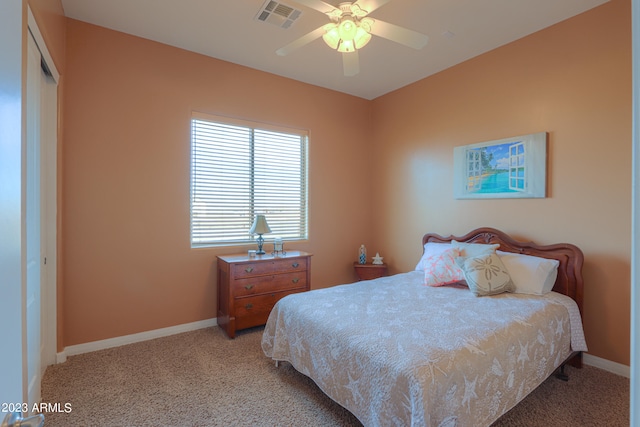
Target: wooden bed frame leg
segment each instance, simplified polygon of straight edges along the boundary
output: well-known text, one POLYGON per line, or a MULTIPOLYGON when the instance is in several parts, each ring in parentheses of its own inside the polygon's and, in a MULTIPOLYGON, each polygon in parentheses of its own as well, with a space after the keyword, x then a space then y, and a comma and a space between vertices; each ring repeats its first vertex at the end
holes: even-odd
POLYGON ((556 378, 557 378, 563 381, 567 381, 569 380, 569 376, 565 373, 565 364, 562 364, 560 367, 560 371, 556 373, 556 378))
POLYGON ((556 370, 555 376, 559 379, 565 381, 569 381, 569 376, 565 372, 565 366, 568 364, 577 368, 582 368, 582 360, 583 352, 574 352, 560 365, 559 370, 560 371, 556 370))
POLYGON ((279 362, 280 361, 276 360, 275 363, 276 368, 280 367, 279 366, 279 362))

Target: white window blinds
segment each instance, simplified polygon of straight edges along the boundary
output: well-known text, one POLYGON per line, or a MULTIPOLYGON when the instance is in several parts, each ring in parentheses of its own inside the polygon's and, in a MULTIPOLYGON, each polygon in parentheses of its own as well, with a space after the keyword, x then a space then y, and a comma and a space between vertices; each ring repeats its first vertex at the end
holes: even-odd
POLYGON ((191 153, 191 246, 196 247, 243 243, 252 241, 257 237, 248 234, 256 214, 264 214, 271 229, 271 236, 278 236, 285 240, 296 240, 307 239, 308 232, 307 221, 307 132, 286 130, 263 125, 217 117, 195 114, 192 118, 191 153))

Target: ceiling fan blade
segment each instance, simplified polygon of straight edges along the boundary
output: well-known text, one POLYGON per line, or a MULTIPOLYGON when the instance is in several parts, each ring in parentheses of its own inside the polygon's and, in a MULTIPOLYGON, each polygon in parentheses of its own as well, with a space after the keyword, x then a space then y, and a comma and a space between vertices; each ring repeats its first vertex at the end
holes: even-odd
POLYGON ((377 36, 384 38, 415 49, 421 49, 428 43, 428 36, 402 27, 379 20, 375 20, 375 22, 371 27, 370 33, 377 36))
POLYGON ((374 11, 387 3, 392 0, 359 0, 355 2, 357 6, 368 14, 374 11))
POLYGON ((294 51, 319 38, 325 33, 324 26, 322 26, 311 32, 297 39, 285 46, 277 50, 276 53, 280 56, 285 56, 294 51))
POLYGON ((359 60, 358 51, 346 53, 342 53, 343 64, 344 76, 353 76, 359 74, 359 60))
POLYGON ((328 14, 337 9, 336 7, 324 2, 320 0, 293 0, 296 2, 318 11, 322 13, 328 14))

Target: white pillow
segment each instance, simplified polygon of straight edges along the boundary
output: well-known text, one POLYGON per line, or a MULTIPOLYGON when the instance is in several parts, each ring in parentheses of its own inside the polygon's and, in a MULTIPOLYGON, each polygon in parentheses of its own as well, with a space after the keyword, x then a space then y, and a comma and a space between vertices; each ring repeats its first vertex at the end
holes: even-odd
POLYGON ((460 251, 460 256, 465 257, 474 257, 494 253, 499 248, 500 244, 486 244, 472 243, 460 242, 453 240, 451 243, 452 246, 460 251))
POLYGON ((425 261, 431 258, 434 256, 444 253, 447 249, 451 249, 452 247, 450 243, 445 243, 427 242, 424 246, 424 251, 422 256, 415 268, 415 271, 424 271, 426 266, 425 261))
POLYGON ((557 271, 559 264, 558 260, 549 259, 533 256, 500 251, 496 251, 507 269, 515 287, 514 293, 526 294, 543 295, 551 291, 555 283, 557 276, 557 271))

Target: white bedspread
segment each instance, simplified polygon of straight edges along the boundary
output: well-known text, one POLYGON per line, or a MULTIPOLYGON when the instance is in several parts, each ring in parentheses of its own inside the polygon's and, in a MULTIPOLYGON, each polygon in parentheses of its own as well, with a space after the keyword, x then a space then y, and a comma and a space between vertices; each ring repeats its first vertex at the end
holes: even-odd
POLYGON ((412 272, 394 276, 287 296, 278 302, 271 313, 263 334, 262 347, 266 355, 278 361, 288 361, 299 371, 313 379, 328 396, 349 410, 366 426, 481 426, 490 424, 509 410, 543 381, 574 351, 587 351, 577 306, 570 298, 554 293, 540 296, 505 294, 489 297, 475 297, 466 287, 454 286, 435 288, 424 286, 422 272, 412 272))

